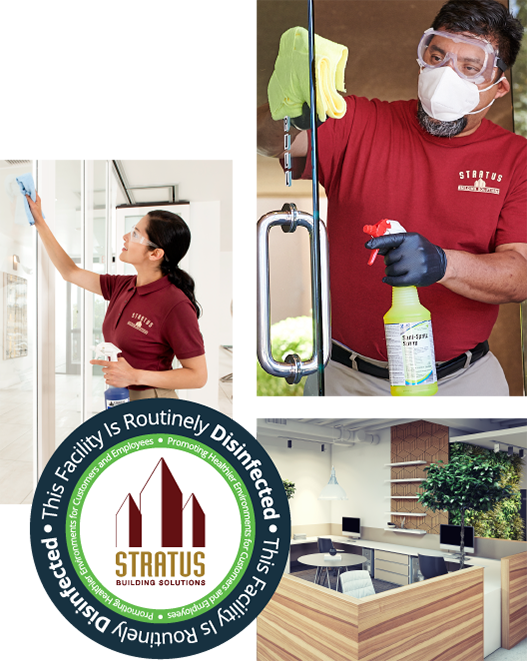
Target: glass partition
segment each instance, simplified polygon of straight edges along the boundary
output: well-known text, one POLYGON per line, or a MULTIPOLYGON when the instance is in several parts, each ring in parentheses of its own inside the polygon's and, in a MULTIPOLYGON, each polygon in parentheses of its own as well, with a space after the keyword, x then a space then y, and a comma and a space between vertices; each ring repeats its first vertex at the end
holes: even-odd
MULTIPOLYGON (((418 68, 416 60, 417 44, 443 4, 444 0, 327 0, 314 4, 315 33, 348 49, 349 53, 345 74, 346 94, 389 102, 416 99, 418 68)), ((289 95, 281 104, 280 87, 284 82, 279 71, 273 76, 282 35, 295 26, 308 28, 308 0, 257 0, 257 101, 260 150, 257 163, 258 219, 272 211, 279 211, 285 203, 294 203, 299 210, 312 213, 310 171, 304 156, 294 156, 296 132, 282 119, 286 111, 290 111, 297 126, 306 127, 298 107, 293 104, 296 94, 289 95), (269 119, 269 88, 276 124, 269 119)), ((311 293, 309 287, 310 268, 306 237, 300 231, 285 233, 274 227, 270 232, 270 304, 274 358, 281 361, 287 353, 297 353, 301 358, 311 336, 311 293)), ((349 200, 349 218, 345 233, 335 218, 335 203, 346 196, 336 175, 331 181, 326 180, 328 190, 337 191, 328 214, 326 191, 320 186, 320 217, 328 226, 333 281, 332 318, 335 334, 344 343, 343 322, 343 300, 336 293, 344 270, 334 265, 340 256, 344 238, 361 246, 368 238, 361 233, 364 217, 377 201, 383 200, 383 182, 379 181, 378 195, 349 200)), ((490 337, 490 347, 505 372, 511 395, 523 395, 519 307, 517 303, 501 305, 498 320, 490 337)), ((485 117, 505 129, 526 135, 527 127, 527 40, 525 40, 512 74, 515 129, 510 95, 497 99, 485 117)), ((258 395, 286 395, 301 394, 302 386, 288 386, 284 380, 269 376, 258 368, 258 395)), ((298 80, 307 80, 308 72, 301 73, 301 54, 307 47, 299 36, 294 48, 298 80)), ((510 0, 509 6, 525 25, 527 8, 525 0, 510 0)), ((291 38, 286 36, 283 43, 282 65, 293 48, 291 38)), ((327 132, 322 131, 318 141, 319 152, 327 156, 327 132)), ((342 134, 335 130, 334 139, 346 139, 348 127, 343 121, 342 134)), ((297 145, 297 154, 302 152, 308 137, 304 133, 297 145)), ((352 284, 355 288, 369 286, 370 279, 352 284)), ((357 176, 351 167, 349 177, 357 176)))
MULTIPOLYGON (((273 226, 266 237, 262 236, 261 244, 268 242, 268 260, 259 259, 259 278, 268 274, 270 307, 268 319, 261 290, 258 302, 260 315, 265 317, 259 324, 258 337, 270 327, 271 358, 282 364, 288 355, 296 353, 303 362, 312 358, 314 321, 312 312, 310 239, 305 227, 290 233, 284 233, 279 226, 273 226)), ((263 0, 258 0, 256 4, 257 13, 256 86, 256 108, 262 110, 268 107, 267 89, 274 67, 282 34, 292 27, 308 28, 307 0, 286 3, 269 3, 263 0)), ((292 179, 292 172, 296 169, 301 171, 301 159, 295 159, 286 149, 281 166, 280 160, 257 150, 256 163, 256 221, 273 212, 279 212, 285 204, 294 204, 298 210, 313 215, 311 182, 292 179)), ((284 378, 270 375, 257 360, 256 371, 256 392, 260 417, 318 417, 316 401, 304 398, 305 376, 296 384, 288 384, 284 378)), ((287 127, 288 119, 282 119, 275 124, 283 133, 284 147, 290 145, 291 137, 287 127)), ((297 75, 309 77, 309 68, 306 60, 305 70, 297 75)), ((259 352, 264 351, 263 341, 259 341, 259 352)), ((261 252, 257 246, 259 257, 261 252)))
POLYGON ((31 413, 33 409, 36 365, 35 345, 36 310, 36 231, 30 225, 26 216, 24 199, 15 178, 33 171, 33 161, 0 161, 0 345, 1 349, 0 364, 0 481, 0 503, 31 503, 33 489, 34 455, 33 447, 34 419, 31 413))
MULTIPOLYGON (((524 37, 516 62, 512 69, 512 93, 514 106, 514 132, 527 137, 527 39, 524 37)), ((523 360, 522 358, 523 372, 523 389, 524 395, 527 391, 527 300, 521 304, 521 315, 522 325, 521 329, 523 360)), ((524 0, 511 0, 510 5, 511 11, 516 15, 525 27, 527 24, 527 2, 524 0)))
MULTIPOLYGON (((82 422, 81 413, 82 309, 82 289, 65 281, 56 272, 55 277, 55 428, 55 441, 57 447, 82 422)), ((82 162, 77 160, 55 161, 55 222, 54 233, 60 244, 77 265, 82 266, 82 228, 83 224, 82 201, 82 162)), ((54 200, 43 200, 44 211, 52 206, 54 200)))
MULTIPOLYGON (((86 210, 85 233, 85 249, 86 261, 85 268, 101 275, 107 273, 107 161, 85 161, 85 206, 86 210)), ((105 385, 101 366, 91 366, 88 361, 95 356, 91 348, 104 341, 102 326, 107 306, 106 302, 102 296, 86 292, 86 303, 85 307, 86 321, 86 352, 85 356, 87 373, 86 388, 86 419, 104 410, 104 395, 105 385)))

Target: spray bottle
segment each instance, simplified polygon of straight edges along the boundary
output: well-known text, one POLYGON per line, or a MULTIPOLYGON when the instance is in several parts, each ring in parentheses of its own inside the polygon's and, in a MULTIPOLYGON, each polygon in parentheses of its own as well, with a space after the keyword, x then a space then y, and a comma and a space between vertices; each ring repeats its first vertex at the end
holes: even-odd
MULTIPOLYGON (((105 408, 110 409, 118 405, 129 402, 130 398, 128 389, 108 386, 104 394, 105 400, 105 408)), ((96 353, 97 358, 101 358, 113 362, 117 362, 120 349, 110 342, 103 342, 92 348, 96 353)))
MULTIPOLYGON (((383 316, 384 321, 388 358, 391 395, 396 396, 433 395, 438 391, 430 311, 420 304, 416 286, 392 287, 392 308, 383 316)), ((407 231, 396 221, 385 219, 374 225, 365 225, 362 230, 373 238, 389 234, 401 233, 407 231)), ((372 265, 379 251, 374 250, 367 264, 372 265)))

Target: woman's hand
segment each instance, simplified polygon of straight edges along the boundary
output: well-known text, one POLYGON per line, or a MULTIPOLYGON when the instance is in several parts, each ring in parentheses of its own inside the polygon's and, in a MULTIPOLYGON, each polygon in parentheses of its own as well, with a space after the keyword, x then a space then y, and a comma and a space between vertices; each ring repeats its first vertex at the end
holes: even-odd
POLYGON ((36 225, 38 226, 39 223, 44 221, 42 210, 42 204, 41 199, 36 191, 36 201, 34 202, 29 195, 25 195, 27 200, 36 225))
POLYGON ((103 367, 103 374, 107 385, 115 387, 124 388, 132 385, 136 385, 136 376, 137 370, 132 367, 124 358, 119 357, 117 362, 111 362, 107 360, 91 360, 90 364, 95 365, 99 365, 103 367))

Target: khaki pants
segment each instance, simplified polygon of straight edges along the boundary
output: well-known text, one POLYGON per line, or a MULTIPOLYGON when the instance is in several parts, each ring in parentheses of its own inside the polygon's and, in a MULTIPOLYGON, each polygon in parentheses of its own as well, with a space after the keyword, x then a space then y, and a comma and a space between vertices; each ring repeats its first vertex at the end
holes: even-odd
MULTIPOLYGON (((509 396, 508 385, 501 367, 498 361, 491 352, 466 369, 462 369, 438 381, 438 391, 436 396, 509 396)), ((326 396, 377 396, 390 395, 390 388, 389 381, 366 374, 345 366, 340 363, 330 360, 324 371, 326 396)), ((317 377, 315 373, 307 378, 304 390, 304 396, 317 396, 317 377)))
POLYGON ((144 399, 157 398, 178 398, 178 396, 174 390, 165 389, 159 388, 150 388, 143 390, 129 390, 130 397, 130 401, 135 401, 144 399))

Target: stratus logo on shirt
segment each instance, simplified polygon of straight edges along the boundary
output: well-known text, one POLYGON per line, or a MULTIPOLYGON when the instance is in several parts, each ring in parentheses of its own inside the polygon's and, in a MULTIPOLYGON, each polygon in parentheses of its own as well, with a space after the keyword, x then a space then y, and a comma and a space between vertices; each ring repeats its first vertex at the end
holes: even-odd
POLYGON ((141 332, 146 335, 149 333, 148 329, 153 326, 153 322, 143 315, 137 313, 133 313, 131 317, 133 321, 128 321, 127 324, 131 327, 141 332))
POLYGON ((459 172, 459 177, 461 180, 474 178, 474 183, 471 185, 458 185, 458 190, 480 193, 490 193, 498 195, 500 194, 500 189, 487 185, 488 180, 499 182, 502 180, 502 175, 494 172, 479 170, 468 170, 459 172))

